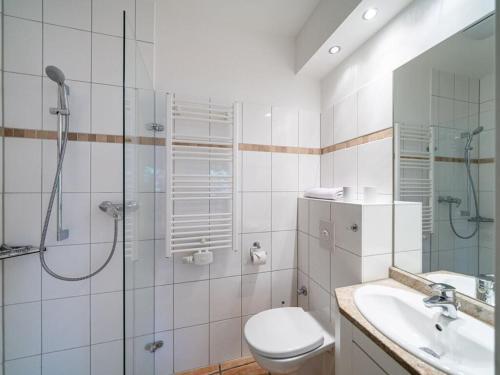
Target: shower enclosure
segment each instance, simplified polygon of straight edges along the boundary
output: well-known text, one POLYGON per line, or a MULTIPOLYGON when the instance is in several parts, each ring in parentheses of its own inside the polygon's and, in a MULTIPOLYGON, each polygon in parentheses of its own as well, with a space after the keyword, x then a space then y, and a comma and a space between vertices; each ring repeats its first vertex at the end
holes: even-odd
POLYGON ((137 1, 126 9, 106 7, 97 1, 92 8, 82 5, 78 16, 46 4, 20 5, 13 1, 2 5, 2 67, 1 190, 1 306, 1 373, 8 375, 104 374, 109 375, 133 374, 142 375, 171 372, 171 316, 154 306, 166 303, 171 292, 171 262, 165 258, 162 219, 164 192, 164 136, 165 96, 154 92, 152 76, 153 37, 148 25, 153 24, 153 13, 145 11, 149 20, 139 19, 135 14, 153 2, 137 1))

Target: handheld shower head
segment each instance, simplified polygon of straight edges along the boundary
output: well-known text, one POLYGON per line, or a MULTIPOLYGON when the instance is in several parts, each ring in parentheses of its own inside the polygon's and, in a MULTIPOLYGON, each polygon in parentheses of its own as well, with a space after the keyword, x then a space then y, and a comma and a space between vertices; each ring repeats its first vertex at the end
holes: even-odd
POLYGON ((48 65, 45 69, 45 71, 48 77, 55 82, 60 85, 64 85, 65 80, 65 76, 63 72, 58 68, 57 67, 52 65, 48 65))
POLYGON ((471 134, 472 136, 477 135, 483 131, 484 129, 484 127, 482 126, 478 126, 477 128, 473 130, 471 134))

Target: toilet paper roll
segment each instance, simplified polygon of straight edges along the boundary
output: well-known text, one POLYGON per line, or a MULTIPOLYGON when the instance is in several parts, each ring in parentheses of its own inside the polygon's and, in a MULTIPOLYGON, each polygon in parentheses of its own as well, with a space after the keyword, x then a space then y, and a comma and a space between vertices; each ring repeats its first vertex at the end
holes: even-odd
POLYGON ((252 263, 256 265, 265 264, 267 259, 267 252, 263 250, 258 250, 260 251, 254 251, 253 250, 251 260, 252 258, 252 263))

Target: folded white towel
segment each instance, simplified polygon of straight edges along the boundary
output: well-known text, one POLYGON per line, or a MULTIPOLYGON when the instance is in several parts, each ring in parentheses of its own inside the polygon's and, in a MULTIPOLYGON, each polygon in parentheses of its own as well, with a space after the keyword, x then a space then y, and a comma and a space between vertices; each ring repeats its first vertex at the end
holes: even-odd
POLYGON ((304 193, 304 197, 323 199, 335 200, 339 199, 343 197, 343 188, 326 188, 316 187, 318 188, 313 188, 307 189, 304 193))

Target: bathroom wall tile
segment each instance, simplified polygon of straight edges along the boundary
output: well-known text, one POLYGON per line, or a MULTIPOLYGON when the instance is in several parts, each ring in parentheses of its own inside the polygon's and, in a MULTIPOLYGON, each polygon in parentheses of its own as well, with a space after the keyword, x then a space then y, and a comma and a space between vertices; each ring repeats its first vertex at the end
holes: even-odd
POLYGON ((5 360, 9 360, 39 354, 41 350, 41 306, 40 302, 34 302, 32 303, 20 304, 5 306, 4 311, 5 316, 4 349, 5 360))
POLYGON ((482 191, 494 191, 495 187, 495 183, 494 179, 495 177, 494 168, 495 168, 494 164, 484 164, 479 166, 479 190, 482 191))
POLYGON ((42 350, 44 353, 72 348, 89 345, 90 341, 90 300, 89 296, 76 297, 44 301, 42 303, 42 350))
POLYGON ((243 105, 243 131, 242 137, 243 143, 271 145, 271 135, 272 131, 271 124, 271 107, 266 105, 248 102, 244 102, 243 105))
POLYGON ((453 111, 453 100, 447 98, 441 97, 440 96, 437 100, 438 110, 438 118, 437 120, 440 125, 446 125, 450 126, 450 122, 453 121, 454 114, 453 111))
POLYGON ((299 147, 309 147, 316 148, 320 147, 320 134, 321 130, 320 119, 320 113, 312 111, 299 110, 299 147))
POLYGON ((173 260, 174 276, 174 283, 179 283, 184 282, 204 280, 209 279, 210 275, 210 270, 208 265, 195 267, 191 264, 185 264, 182 260, 183 254, 174 254, 173 260))
POLYGON ((173 353, 174 349, 173 338, 173 331, 168 331, 166 332, 159 332, 155 334, 155 342, 160 340, 165 343, 164 350, 155 353, 155 375, 169 374, 173 374, 173 353))
POLYGON ((298 112, 296 109, 283 107, 272 107, 272 145, 289 146, 298 146, 298 112))
POLYGON ((297 231, 280 231, 278 232, 272 232, 272 271, 284 269, 297 268, 297 231))
POLYGON ((91 373, 94 375, 119 375, 123 373, 123 340, 114 341, 100 344, 91 345, 91 373))
POLYGON ((307 275, 309 274, 309 236, 301 232, 297 232, 297 243, 298 249, 297 262, 297 266, 300 271, 307 275))
POLYGON ((296 230, 297 226, 297 193, 291 192, 272 192, 272 231, 289 230, 296 230))
POLYGON ((134 298, 133 304, 134 308, 134 314, 133 312, 134 320, 134 330, 129 332, 133 332, 133 336, 143 336, 153 334, 154 330, 154 288, 150 287, 151 288, 142 288, 133 290, 134 298))
POLYGON ((147 374, 153 374, 155 365, 154 357, 148 351, 144 350, 145 346, 150 343, 154 340, 154 334, 146 335, 138 336, 133 338, 133 348, 131 345, 130 349, 133 353, 127 354, 125 358, 133 356, 134 362, 129 364, 129 368, 135 373, 139 373, 143 372, 147 374))
POLYGON ((424 272, 423 267, 425 254, 422 253, 422 250, 415 250, 411 251, 406 251, 398 252, 394 254, 394 266, 409 272, 417 274, 424 272))
POLYGON ((480 101, 482 102, 494 99, 495 97, 495 88, 494 81, 495 83, 495 78, 493 74, 491 74, 481 78, 480 83, 480 101))
POLYGON ((242 276, 242 311, 243 315, 255 314, 264 310, 271 308, 271 272, 266 272, 264 273, 260 273, 242 276))
POLYGON ((45 22, 53 24, 91 31, 91 0, 45 0, 43 5, 44 5, 43 17, 45 22))
POLYGON ((388 138, 368 143, 358 146, 358 194, 361 194, 364 186, 372 186, 376 187, 378 193, 383 194, 392 194, 392 138, 388 138))
POLYGON ((155 240, 155 259, 154 263, 155 267, 155 285, 162 285, 169 284, 173 283, 173 262, 172 258, 165 258, 165 250, 166 246, 164 240, 155 240))
POLYGON ((315 187, 319 187, 321 183, 321 170, 320 155, 299 155, 299 182, 298 191, 304 191, 309 188, 315 187))
POLYGON ((484 130, 479 136, 480 138, 479 142, 480 148, 479 158, 489 158, 494 157, 495 153, 495 139, 494 134, 495 130, 484 130))
POLYGON ((321 155, 321 164, 320 168, 321 172, 321 187, 334 187, 334 153, 329 153, 321 155))
POLYGON ((118 36, 122 36, 123 32, 123 17, 122 12, 125 11, 127 16, 126 31, 127 29, 127 37, 130 37, 134 35, 135 8, 135 0, 116 0, 106 1, 92 0, 92 28, 93 32, 113 35, 118 36))
POLYGON ((272 153, 272 191, 298 191, 298 154, 272 153))
POLYGON ((313 237, 309 237, 309 277, 316 282, 326 290, 330 290, 330 264, 332 256, 332 250, 321 246, 319 240, 313 237))
POLYGON ((389 276, 389 268, 392 264, 392 254, 381 254, 377 255, 362 257, 362 269, 363 275, 362 282, 366 282, 388 278, 389 276))
POLYGON ((252 193, 246 192, 242 194, 242 233, 257 232, 263 232, 271 230, 271 193, 253 192, 252 193))
POLYGON ((298 198, 298 230, 304 233, 308 233, 309 223, 309 204, 310 200, 306 199, 302 199, 298 198))
POLYGON ((352 94, 334 105, 334 143, 338 143, 357 137, 357 94, 352 94))
POLYGON ((479 101, 479 79, 469 78, 469 92, 468 101, 472 103, 478 103, 479 101))
POLYGON ((245 151, 241 153, 242 161, 241 169, 242 179, 242 191, 271 191, 271 153, 263 152, 257 152, 245 151))
POLYGON ((74 349, 61 351, 42 355, 42 374, 61 375, 65 375, 70 373, 74 375, 90 375, 90 347, 83 347, 74 349))
POLYGON ((352 147, 352 148, 336 151, 334 157, 334 186, 349 186, 354 187, 355 191, 356 191, 358 185, 357 181, 358 158, 357 155, 357 147, 352 147))
POLYGON ((91 35, 89 32, 45 24, 44 27, 44 45, 43 56, 44 64, 49 65, 55 65, 64 72, 66 78, 83 81, 90 81, 91 63, 91 35))
POLYGON ((5 288, 3 303, 6 305, 36 301, 41 299, 41 290, 40 286, 41 274, 41 268, 38 254, 34 254, 32 255, 26 255, 22 257, 16 257, 4 261, 4 271, 3 280, 5 288))
POLYGON ((152 0, 136 0, 136 38, 143 41, 154 42, 154 22, 152 22, 155 18, 155 2, 152 0))
POLYGON ((106 342, 120 339, 123 335, 123 324, 122 320, 123 300, 122 292, 113 292, 111 293, 107 293, 92 295, 91 298, 91 340, 92 344, 106 342))
POLYGON ((209 321, 209 281, 200 281, 174 285, 174 327, 178 328, 206 323, 209 321))
MULTIPOLYGON (((70 132, 81 132, 86 133, 90 132, 90 96, 90 84, 86 82, 73 81, 67 80, 66 83, 68 85, 70 94, 70 132)), ((48 130, 57 130, 57 116, 50 114, 50 108, 57 107, 58 90, 56 84, 48 78, 44 76, 43 81, 43 129, 48 130)), ((71 147, 68 147, 68 152, 71 147)), ((120 111, 121 114, 121 106, 120 111)))
POLYGON ((320 147, 324 147, 329 146, 334 144, 333 134, 334 130, 334 125, 333 121, 334 117, 333 110, 333 106, 322 111, 321 116, 321 134, 320 147))
POLYGON ((42 0, 27 0, 23 1, 15 0, 4 0, 4 12, 6 15, 29 19, 38 21, 42 21, 42 0))
POLYGON ((140 89, 152 89, 154 86, 154 46, 152 43, 137 41, 136 43, 136 47, 138 50, 136 56, 140 57, 136 62, 137 66, 136 71, 136 87, 140 89))
POLYGON ((27 357, 14 360, 6 361, 5 364, 5 375, 21 375, 25 374, 36 375, 41 375, 41 358, 40 354, 35 356, 27 357))
POLYGON ((10 219, 4 222, 5 230, 5 242, 11 245, 22 245, 31 244, 35 245, 40 242, 41 226, 41 219, 40 215, 41 199, 40 194, 30 194, 22 193, 16 194, 13 193, 9 194, 4 194, 5 216, 10 219), (23 212, 23 215, 18 215, 19 212, 23 212))
POLYGON ((392 127, 393 100, 392 89, 392 73, 386 74, 379 77, 358 91, 358 105, 357 109, 358 113, 358 126, 357 135, 360 136, 364 135, 387 128, 392 127))
MULTIPOLYGON (((113 241, 114 231, 114 220, 100 209, 98 205, 104 201, 121 202, 122 196, 120 193, 93 193, 91 196, 91 202, 90 206, 91 212, 91 243, 96 243, 105 242, 110 243, 113 241)), ((122 238, 122 225, 118 225, 118 238, 122 238)))
POLYGON ((297 306, 297 273, 295 269, 290 269, 286 270, 274 271, 272 273, 272 307, 274 308, 292 306, 297 306))
POLYGON ((4 173, 5 189, 6 192, 41 192, 41 141, 34 139, 10 138, 6 138, 4 147, 5 159, 4 173))
POLYGON ((217 321, 237 317, 241 315, 241 287, 242 285, 241 276, 232 277, 210 280, 210 321, 217 321))
POLYGON ((253 315, 249 315, 247 316, 243 316, 242 319, 242 324, 241 328, 242 332, 242 338, 241 342, 242 352, 242 357, 249 356, 251 356, 252 355, 249 348, 245 338, 244 335, 244 328, 247 322, 252 316, 253 315))
POLYGON ((122 109, 122 87, 99 84, 92 84, 92 132, 95 133, 119 135, 123 134, 122 109))
POLYGON ((362 272, 361 257, 353 254, 341 248, 335 247, 334 251, 331 258, 331 284, 330 291, 340 287, 352 285, 360 283, 362 279, 362 272))
POLYGON ((122 167, 116 167, 122 165, 122 144, 94 143, 93 142, 91 150, 91 192, 122 192, 122 167))
POLYGON ((253 273, 270 271, 271 267, 272 251, 271 232, 266 232, 262 233, 256 233, 242 234, 241 257, 241 265, 243 274, 249 274, 253 273), (266 251, 267 255, 267 259, 265 264, 258 265, 252 264, 250 256, 250 249, 255 242, 260 242, 261 250, 266 251))
MULTIPOLYGON (((96 275, 92 277, 90 281, 92 294, 119 291, 123 289, 123 243, 118 243, 110 263, 100 272, 96 275)), ((92 244, 90 249, 91 269, 93 272, 103 265, 109 255, 112 248, 112 243, 99 243, 97 244, 92 244)))
POLYGON ((331 304, 329 292, 324 289, 318 284, 311 280, 309 289, 310 293, 309 298, 309 309, 315 318, 316 318, 326 327, 330 325, 330 304, 331 304))
POLYGON ((4 62, 4 68, 6 71, 38 75, 42 74, 42 26, 40 23, 9 17, 4 17, 4 44, 3 48, 4 62))
POLYGON ((9 73, 5 72, 3 77, 4 89, 4 127, 38 129, 42 128, 41 114, 42 108, 42 104, 41 85, 42 81, 41 77, 22 74, 9 73))
POLYGON ((210 363, 219 363, 233 359, 240 358, 241 356, 241 344, 242 340, 241 321, 241 317, 232 319, 216 322, 210 324, 210 363))
POLYGON ((454 94, 454 74, 452 73, 447 72, 443 71, 439 71, 439 95, 442 97, 449 98, 453 98, 454 94))
POLYGON ((178 372, 190 369, 206 366, 209 364, 209 324, 174 330, 174 371, 178 372))
MULTIPOLYGON (((77 277, 89 274, 90 268, 90 252, 89 245, 77 245, 75 246, 58 246, 48 248, 45 256, 46 262, 50 269, 58 274, 70 277, 77 277)), ((90 279, 73 282, 62 281, 57 279, 43 271, 42 276, 42 297, 44 300, 49 299, 61 298, 85 295, 90 293, 90 279)))
POLYGON ((332 220, 331 215, 331 206, 330 202, 318 200, 310 199, 309 202, 309 223, 308 234, 316 238, 320 238, 320 224, 322 220, 328 222, 332 220))
POLYGON ((469 77, 456 74, 455 73, 454 92, 454 99, 456 100, 463 101, 467 101, 469 97, 469 77))
MULTIPOLYGON (((210 278, 216 278, 232 276, 241 275, 241 264, 242 258, 241 251, 231 248, 229 249, 223 249, 217 250, 217 256, 215 257, 213 262, 210 266, 210 278)), ((240 242, 238 239, 235 243, 239 246, 240 242)))
POLYGON ((165 285, 161 286, 155 286, 155 298, 154 302, 155 310, 155 325, 154 327, 156 331, 160 331, 171 330, 173 327, 173 285, 165 285))
MULTIPOLYGON (((138 241, 133 244, 133 248, 131 251, 134 255, 126 257, 126 267, 129 269, 125 272, 133 272, 133 278, 129 276, 128 280, 133 282, 131 285, 127 285, 127 288, 145 288, 154 286, 154 260, 155 256, 154 251, 154 241, 150 240, 146 241, 138 241)), ((130 250, 126 244, 125 248, 126 253, 130 250)))
POLYGON ((119 86, 123 83, 122 68, 122 63, 123 43, 121 38, 106 35, 94 34, 92 36, 92 81, 94 82, 119 86))
POLYGON ((297 284, 297 288, 299 289, 303 287, 305 287, 308 291, 307 295, 302 294, 298 295, 297 300, 297 306, 302 308, 306 311, 310 310, 309 309, 309 299, 310 281, 309 277, 304 273, 299 270, 297 274, 298 279, 297 284))

